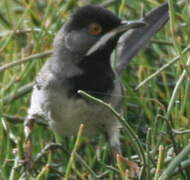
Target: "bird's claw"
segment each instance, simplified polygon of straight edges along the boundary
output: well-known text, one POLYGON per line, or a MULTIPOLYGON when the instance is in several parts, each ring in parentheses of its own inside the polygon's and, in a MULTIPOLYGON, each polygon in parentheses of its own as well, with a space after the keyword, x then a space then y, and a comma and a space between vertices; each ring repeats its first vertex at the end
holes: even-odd
POLYGON ((117 155, 117 160, 119 157, 119 161, 123 162, 122 163, 122 164, 126 164, 128 168, 128 176, 133 179, 139 177, 140 173, 140 169, 139 165, 135 162, 131 161, 127 159, 121 155, 117 155))

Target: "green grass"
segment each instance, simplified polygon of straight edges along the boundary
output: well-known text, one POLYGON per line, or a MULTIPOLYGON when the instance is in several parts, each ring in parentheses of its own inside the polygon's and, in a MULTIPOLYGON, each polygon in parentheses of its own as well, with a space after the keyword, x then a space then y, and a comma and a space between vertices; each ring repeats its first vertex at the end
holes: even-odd
MULTIPOLYGON (((2 0, 0 3, 0 66, 34 55, 40 54, 38 57, 30 58, 26 61, 0 71, 0 180, 14 180, 25 176, 25 179, 63 179, 65 175, 71 179, 128 179, 123 175, 126 168, 124 162, 118 162, 119 166, 111 160, 110 149, 106 141, 103 136, 90 139, 85 137, 79 137, 62 138, 62 145, 55 143, 55 136, 51 130, 45 126, 39 123, 35 123, 31 138, 33 146, 32 150, 34 162, 32 169, 31 175, 26 174, 26 170, 23 164, 25 139, 23 125, 23 119, 26 115, 27 109, 29 105, 30 93, 22 93, 17 96, 13 95, 18 93, 18 89, 33 81, 36 75, 47 58, 48 54, 41 54, 52 49, 53 39, 56 33, 72 12, 74 8, 82 5, 85 1, 78 1, 70 0, 24 1, 18 0, 10 1, 2 0), (48 151, 41 152, 46 147, 48 151)), ((128 122, 137 135, 143 149, 141 153, 144 153, 146 165, 140 179, 147 180, 166 179, 167 174, 170 179, 188 180, 190 176, 190 149, 189 144, 190 130, 190 68, 188 60, 190 61, 189 45, 190 39, 190 23, 189 19, 190 15, 190 4, 188 1, 177 6, 175 1, 168 0, 170 8, 170 21, 160 32, 156 34, 144 50, 135 57, 122 77, 122 82, 127 92, 124 97, 125 121, 128 122), (134 89, 145 79, 160 69, 160 72, 148 81, 137 90, 134 89), (161 72, 160 68, 168 63, 177 56, 180 57, 161 72), (177 169, 174 175, 174 169, 177 169)), ((87 2, 102 4, 122 18, 125 19, 137 19, 147 12, 151 9, 156 7, 163 1, 149 0, 119 0, 121 1, 86 0, 87 2)), ((121 134, 122 148, 125 157, 139 161, 138 155, 139 155, 138 147, 129 137, 124 127, 121 134)), ((142 161, 138 162, 142 165, 142 161)))

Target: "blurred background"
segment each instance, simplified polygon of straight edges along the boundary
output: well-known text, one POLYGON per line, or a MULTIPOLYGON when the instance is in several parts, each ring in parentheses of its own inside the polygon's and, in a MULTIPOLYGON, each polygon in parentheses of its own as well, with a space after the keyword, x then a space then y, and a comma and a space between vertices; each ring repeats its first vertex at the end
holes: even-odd
MULTIPOLYGON (((159 154, 159 147, 162 147, 163 157, 161 167, 158 176, 162 175, 170 164, 175 156, 188 144, 190 124, 190 58, 189 54, 190 30, 190 4, 189 0, 174 1, 169 0, 170 8, 170 20, 160 32, 156 33, 144 49, 134 57, 121 78, 122 83, 125 89, 124 101, 125 119, 132 127, 137 134, 144 149, 144 153, 148 162, 148 166, 142 178, 147 179, 153 179, 157 165, 159 154), (177 58, 176 62, 170 65, 142 86, 136 90, 134 89, 145 79, 175 58, 177 58)), ((122 19, 131 20, 142 18, 148 11, 159 6, 164 1, 158 0, 77 0, 0 0, 0 120, 0 179, 5 180, 9 179, 13 180, 24 177, 25 169, 22 162, 23 158, 23 148, 24 140, 23 121, 27 111, 29 104, 31 85, 41 67, 51 54, 53 40, 55 35, 73 11, 76 8, 86 4, 98 4, 107 8, 122 18, 122 19)), ((70 179, 121 179, 126 177, 123 172, 125 168, 118 167, 118 164, 111 161, 110 150, 109 145, 101 134, 100 136, 92 139, 82 138, 78 151, 80 158, 75 158, 70 175, 70 179)), ((31 175, 28 179, 61 179, 64 175, 67 168, 70 157, 69 152, 72 152, 76 138, 71 136, 70 138, 63 138, 63 145, 65 150, 56 149, 47 151, 43 156, 36 160, 31 175)), ((46 145, 56 141, 53 132, 45 125, 39 122, 35 124, 32 136, 33 142, 33 158, 37 158, 39 154, 46 145)), ((121 138, 124 156, 134 160, 139 160, 136 151, 124 130, 123 129, 121 138)), ((187 179, 190 175, 190 163, 187 156, 186 166, 176 169, 176 172, 171 175, 173 179, 187 179)), ((112 60, 117 61, 117 51, 114 51, 112 60)))

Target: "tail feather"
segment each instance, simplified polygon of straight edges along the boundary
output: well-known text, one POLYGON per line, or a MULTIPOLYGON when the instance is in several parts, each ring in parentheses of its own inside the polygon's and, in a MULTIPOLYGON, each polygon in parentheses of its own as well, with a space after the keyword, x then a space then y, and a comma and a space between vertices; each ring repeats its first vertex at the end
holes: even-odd
POLYGON ((153 35, 157 32, 165 25, 169 18, 168 7, 168 3, 163 3, 163 4, 147 13, 143 19, 147 24, 146 26, 132 30, 131 32, 126 34, 122 36, 119 43, 120 43, 124 44, 118 48, 118 61, 115 68, 117 73, 120 74, 127 68, 127 66, 133 57, 143 48, 153 35))

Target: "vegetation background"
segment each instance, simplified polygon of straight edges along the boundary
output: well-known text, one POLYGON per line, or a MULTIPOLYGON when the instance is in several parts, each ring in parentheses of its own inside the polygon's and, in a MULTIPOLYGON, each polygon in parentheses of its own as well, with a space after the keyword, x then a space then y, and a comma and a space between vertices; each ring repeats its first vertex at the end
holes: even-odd
MULTIPOLYGON (((63 146, 56 143, 54 133, 48 128, 39 122, 35 124, 32 136, 34 165, 33 163, 31 175, 26 173, 27 171, 24 165, 24 144, 25 140, 23 126, 23 120, 26 115, 29 104, 31 84, 43 63, 46 61, 51 52, 53 39, 56 33, 68 18, 75 8, 87 3, 103 5, 124 19, 138 19, 151 9, 156 7, 164 1, 152 0, 42 0, 0 0, 0 7, 0 126, 0 180, 33 179, 37 180, 42 179, 74 179, 128 179, 127 167, 124 162, 120 159, 116 162, 111 162, 110 149, 105 139, 101 136, 90 139, 79 136, 76 144, 76 137, 63 138, 63 146), (3 66, 9 63, 15 63, 10 66, 3 66)), ((124 156, 145 165, 142 171, 140 179, 152 180, 161 179, 187 180, 190 179, 190 144, 189 139, 190 129, 190 58, 189 54, 190 44, 190 4, 189 0, 184 0, 176 1, 168 0, 170 7, 170 21, 160 32, 155 35, 145 49, 138 54, 129 65, 122 77, 122 82, 127 91, 124 97, 125 103, 125 119, 131 126, 137 135, 143 149, 140 153, 144 155, 145 159, 144 162, 140 161, 140 156, 139 152, 134 145, 134 140, 127 135, 125 129, 123 129, 121 139, 124 156), (148 81, 137 90, 134 89, 145 79, 157 71, 161 71, 148 81), (168 66, 162 71, 162 66, 168 66), (172 64, 169 62, 175 60, 172 64)))

